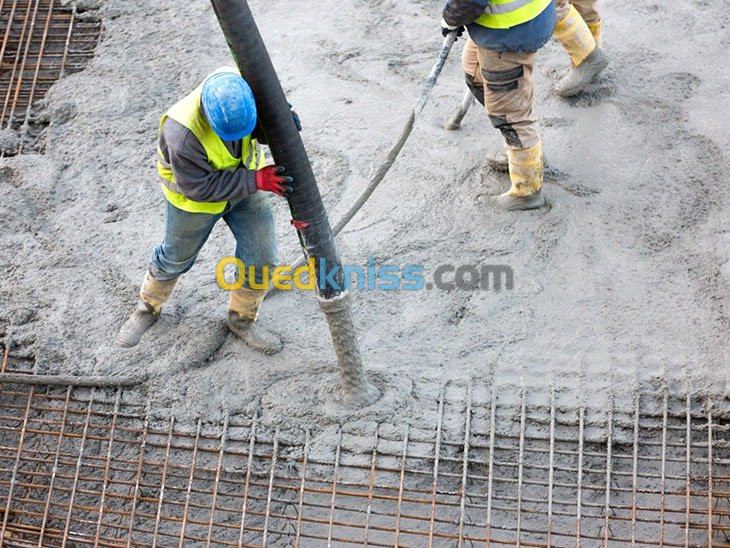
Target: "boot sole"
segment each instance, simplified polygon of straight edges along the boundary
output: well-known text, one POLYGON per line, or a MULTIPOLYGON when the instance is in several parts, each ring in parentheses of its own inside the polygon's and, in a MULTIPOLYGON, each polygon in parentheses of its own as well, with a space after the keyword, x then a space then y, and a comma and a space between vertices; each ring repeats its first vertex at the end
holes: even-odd
POLYGON ((132 348, 138 345, 141 340, 141 339, 135 342, 125 340, 118 338, 117 339, 117 343, 119 347, 124 348, 132 348))

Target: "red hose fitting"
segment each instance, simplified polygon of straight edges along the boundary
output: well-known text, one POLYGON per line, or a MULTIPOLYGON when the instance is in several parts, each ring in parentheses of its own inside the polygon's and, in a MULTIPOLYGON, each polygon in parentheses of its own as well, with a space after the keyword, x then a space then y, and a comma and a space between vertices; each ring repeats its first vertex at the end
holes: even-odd
POLYGON ((309 227, 310 223, 305 221, 301 221, 292 219, 290 222, 293 227, 298 230, 304 229, 309 227))

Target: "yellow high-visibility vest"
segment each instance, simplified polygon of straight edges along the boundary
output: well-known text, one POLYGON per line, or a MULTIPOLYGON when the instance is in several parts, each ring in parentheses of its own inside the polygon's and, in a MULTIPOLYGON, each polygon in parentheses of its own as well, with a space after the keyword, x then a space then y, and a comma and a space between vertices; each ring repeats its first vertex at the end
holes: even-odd
POLYGON ((529 21, 541 14, 546 7, 550 4, 551 0, 489 0, 484 14, 474 22, 488 28, 503 29, 507 29, 529 21))
MULTIPOLYGON (((188 95, 170 108, 161 118, 159 126, 159 132, 167 118, 173 119, 191 131, 200 142, 208 156, 208 161, 215 170, 225 170, 235 168, 243 164, 249 169, 253 170, 264 166, 266 161, 264 153, 259 148, 256 140, 247 135, 242 141, 242 158, 236 158, 230 153, 223 142, 214 132, 207 121, 202 111, 201 104, 201 85, 188 95)), ((168 201, 176 207, 187 212, 217 214, 223 212, 228 202, 197 202, 188 198, 179 192, 171 166, 165 160, 158 146, 158 157, 157 170, 162 180, 162 190, 168 201)))

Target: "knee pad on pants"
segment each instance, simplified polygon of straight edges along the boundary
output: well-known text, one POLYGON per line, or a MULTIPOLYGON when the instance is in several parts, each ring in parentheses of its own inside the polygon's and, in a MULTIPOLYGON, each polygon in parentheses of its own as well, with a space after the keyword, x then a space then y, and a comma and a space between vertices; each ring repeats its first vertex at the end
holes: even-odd
MULTIPOLYGON (((523 110, 519 105, 522 100, 519 95, 514 93, 520 86, 520 81, 524 76, 524 67, 520 66, 508 70, 500 71, 494 71, 482 70, 482 76, 486 84, 487 92, 493 96, 511 93, 514 95, 513 102, 516 106, 515 111, 523 110)), ((522 148, 523 144, 518 133, 506 115, 498 115, 489 113, 489 117, 492 125, 501 132, 507 144, 513 147, 522 148)))
POLYGON ((490 114, 489 118, 493 126, 501 132, 506 143, 508 146, 516 148, 523 148, 523 144, 517 132, 511 123, 508 122, 506 116, 495 116, 490 114))

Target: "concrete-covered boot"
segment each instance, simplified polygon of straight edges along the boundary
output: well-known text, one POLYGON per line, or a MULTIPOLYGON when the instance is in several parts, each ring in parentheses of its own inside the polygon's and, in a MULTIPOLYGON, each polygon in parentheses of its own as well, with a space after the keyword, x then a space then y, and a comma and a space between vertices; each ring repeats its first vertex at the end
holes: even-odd
POLYGON ((501 208, 507 211, 528 210, 537 209, 545 205, 545 199, 540 190, 527 196, 516 196, 506 193, 499 196, 498 201, 501 208))
MULTIPOLYGON (((574 96, 584 90, 608 66, 608 59, 598 45, 591 30, 574 7, 572 5, 569 12, 565 18, 557 23, 555 30, 555 35, 569 55, 573 65, 569 72, 558 81, 554 88, 556 94, 562 97, 574 96)), ((600 39, 600 24, 595 31, 600 39)))
MULTIPOLYGON (((501 173, 509 173, 509 164, 508 155, 506 147, 503 147, 498 149, 493 149, 492 151, 488 152, 486 157, 487 165, 494 171, 501 173)), ((552 172, 557 172, 556 168, 551 168, 543 154, 544 171, 552 170, 552 172)))
POLYGON ((587 22, 587 25, 593 36, 596 44, 599 48, 603 48, 602 33, 602 26, 600 18, 599 20, 591 22, 587 22))
POLYGON ((147 271, 140 291, 140 299, 130 316, 120 329, 117 339, 119 345, 126 348, 136 346, 144 334, 158 319, 162 305, 170 296, 178 279, 167 281, 157 281, 147 271))
POLYGON ((512 184, 510 190, 498 196, 498 203, 502 209, 510 211, 535 209, 541 207, 546 203, 541 191, 543 176, 542 143, 538 143, 532 147, 524 149, 507 149, 510 177, 512 184))
POLYGON ((283 344, 279 336, 261 327, 256 321, 261 303, 262 303, 267 291, 254 290, 243 287, 231 292, 228 317, 228 324, 230 331, 240 338, 249 346, 267 355, 272 355, 282 350, 283 344))
POLYGON ((593 51, 580 65, 572 67, 568 73, 555 85, 555 93, 561 97, 571 97, 585 90, 608 65, 608 59, 599 47, 595 47, 593 51))

